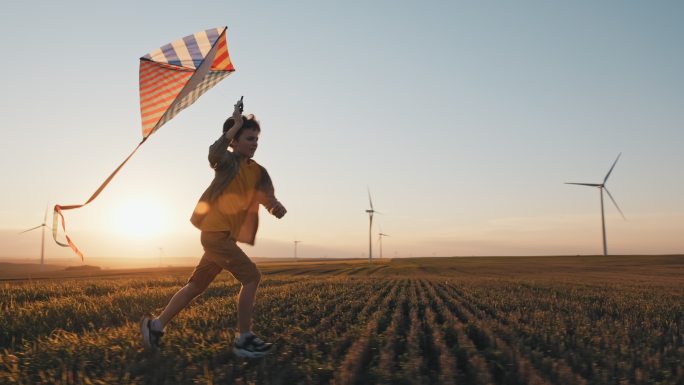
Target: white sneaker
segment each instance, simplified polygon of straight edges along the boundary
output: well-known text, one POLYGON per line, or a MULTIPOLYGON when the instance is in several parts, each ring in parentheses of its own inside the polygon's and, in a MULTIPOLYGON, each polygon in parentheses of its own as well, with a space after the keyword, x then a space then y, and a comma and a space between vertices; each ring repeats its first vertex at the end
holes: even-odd
POLYGON ((158 348, 161 343, 161 338, 165 333, 162 331, 156 331, 151 328, 151 318, 147 316, 143 316, 140 322, 140 326, 143 339, 143 343, 146 348, 158 348))
POLYGON ((233 351, 238 356, 248 358, 256 358, 263 357, 272 350, 273 344, 271 343, 267 343, 252 334, 246 337, 241 343, 238 338, 235 339, 233 351))

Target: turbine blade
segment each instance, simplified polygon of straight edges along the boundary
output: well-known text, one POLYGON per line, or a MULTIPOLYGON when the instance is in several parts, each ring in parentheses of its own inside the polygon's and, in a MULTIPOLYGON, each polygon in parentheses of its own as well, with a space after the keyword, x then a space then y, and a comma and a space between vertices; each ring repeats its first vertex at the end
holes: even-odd
POLYGON ((611 194, 608 189, 604 187, 604 189, 613 203, 620 213, 624 220, 626 220, 626 218, 623 213, 619 207, 611 194))
POLYGON ((371 210, 373 210, 373 206, 370 192, 369 188, 367 187, 368 192, 369 202, 371 210))
POLYGON ((602 186, 601 184, 589 183, 577 183, 565 182, 565 184, 577 185, 588 186, 594 187, 598 187, 602 186))
POLYGON ((43 224, 45 224, 47 219, 48 205, 47 203, 46 206, 44 216, 43 224))
POLYGON ((603 183, 605 184, 609 177, 612 171, 615 166, 621 155, 621 153, 619 153, 616 159, 608 172, 605 177, 603 183))
POLYGON ((32 228, 25 230, 19 233, 20 234, 30 231, 37 229, 43 226, 42 224, 37 226, 36 226, 32 228))

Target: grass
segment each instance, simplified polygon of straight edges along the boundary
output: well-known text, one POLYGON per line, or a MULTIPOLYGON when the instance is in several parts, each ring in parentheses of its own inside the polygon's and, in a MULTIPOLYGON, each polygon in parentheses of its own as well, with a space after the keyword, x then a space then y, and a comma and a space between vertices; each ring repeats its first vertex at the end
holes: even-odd
POLYGON ((143 314, 160 311, 174 292, 183 286, 192 268, 44 272, 25 281, 16 275, 0 284, 0 383, 35 383, 170 384, 174 383, 343 384, 384 383, 388 384, 453 383, 496 384, 681 384, 684 380, 684 256, 517 257, 439 258, 380 260, 371 265, 362 260, 266 262, 259 265, 265 276, 258 297, 254 329, 266 340, 276 342, 276 351, 265 359, 247 360, 233 356, 231 346, 236 320, 235 296, 240 286, 228 273, 222 273, 209 289, 169 325, 162 349, 147 351, 141 345, 137 322, 143 314))

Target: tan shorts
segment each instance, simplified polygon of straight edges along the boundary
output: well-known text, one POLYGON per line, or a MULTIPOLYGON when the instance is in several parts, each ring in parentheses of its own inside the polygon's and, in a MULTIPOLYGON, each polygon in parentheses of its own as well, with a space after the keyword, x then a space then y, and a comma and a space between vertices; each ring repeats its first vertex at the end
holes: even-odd
POLYGON ((228 270, 237 280, 243 284, 249 283, 260 280, 261 274, 255 265, 230 236, 230 232, 215 232, 203 231, 201 234, 201 242, 205 252, 188 281, 193 282, 203 290, 207 288, 208 286, 223 269, 228 270))

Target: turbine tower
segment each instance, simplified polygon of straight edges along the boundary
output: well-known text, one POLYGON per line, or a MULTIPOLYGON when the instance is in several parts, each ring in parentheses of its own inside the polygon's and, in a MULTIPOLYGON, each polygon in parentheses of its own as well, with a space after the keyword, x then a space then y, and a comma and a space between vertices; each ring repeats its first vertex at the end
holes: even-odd
POLYGON ((373 207, 371 196, 369 188, 368 189, 368 195, 369 199, 370 209, 365 210, 367 211, 365 212, 369 214, 369 262, 372 263, 372 232, 373 214, 376 213, 380 213, 376 211, 375 211, 373 207))
POLYGON ((294 260, 297 261, 297 245, 303 241, 297 240, 295 240, 294 243, 294 260))
POLYGON ((379 251, 379 258, 382 259, 382 238, 390 236, 390 235, 383 233, 382 230, 378 233, 379 251))
POLYGON ((44 251, 45 229, 46 227, 50 227, 46 225, 47 213, 47 204, 46 206, 43 223, 39 225, 23 231, 18 234, 20 234, 24 233, 40 228, 42 228, 41 249, 41 256, 40 260, 41 270, 43 269, 44 265, 44 251))
POLYGON ((567 182, 564 184, 582 185, 580 186, 598 187, 600 195, 601 219, 602 230, 603 246, 603 254, 604 256, 608 255, 607 250, 607 246, 605 225, 604 204, 603 191, 605 190, 611 200, 624 219, 626 219, 623 213, 619 207, 609 191, 605 185, 612 171, 620 157, 622 153, 619 153, 616 159, 612 165, 608 172, 604 178, 602 183, 573 183, 567 182))
POLYGON ((163 247, 160 247, 158 248, 159 252, 159 266, 161 269, 162 265, 162 258, 164 255, 164 251, 163 247))

